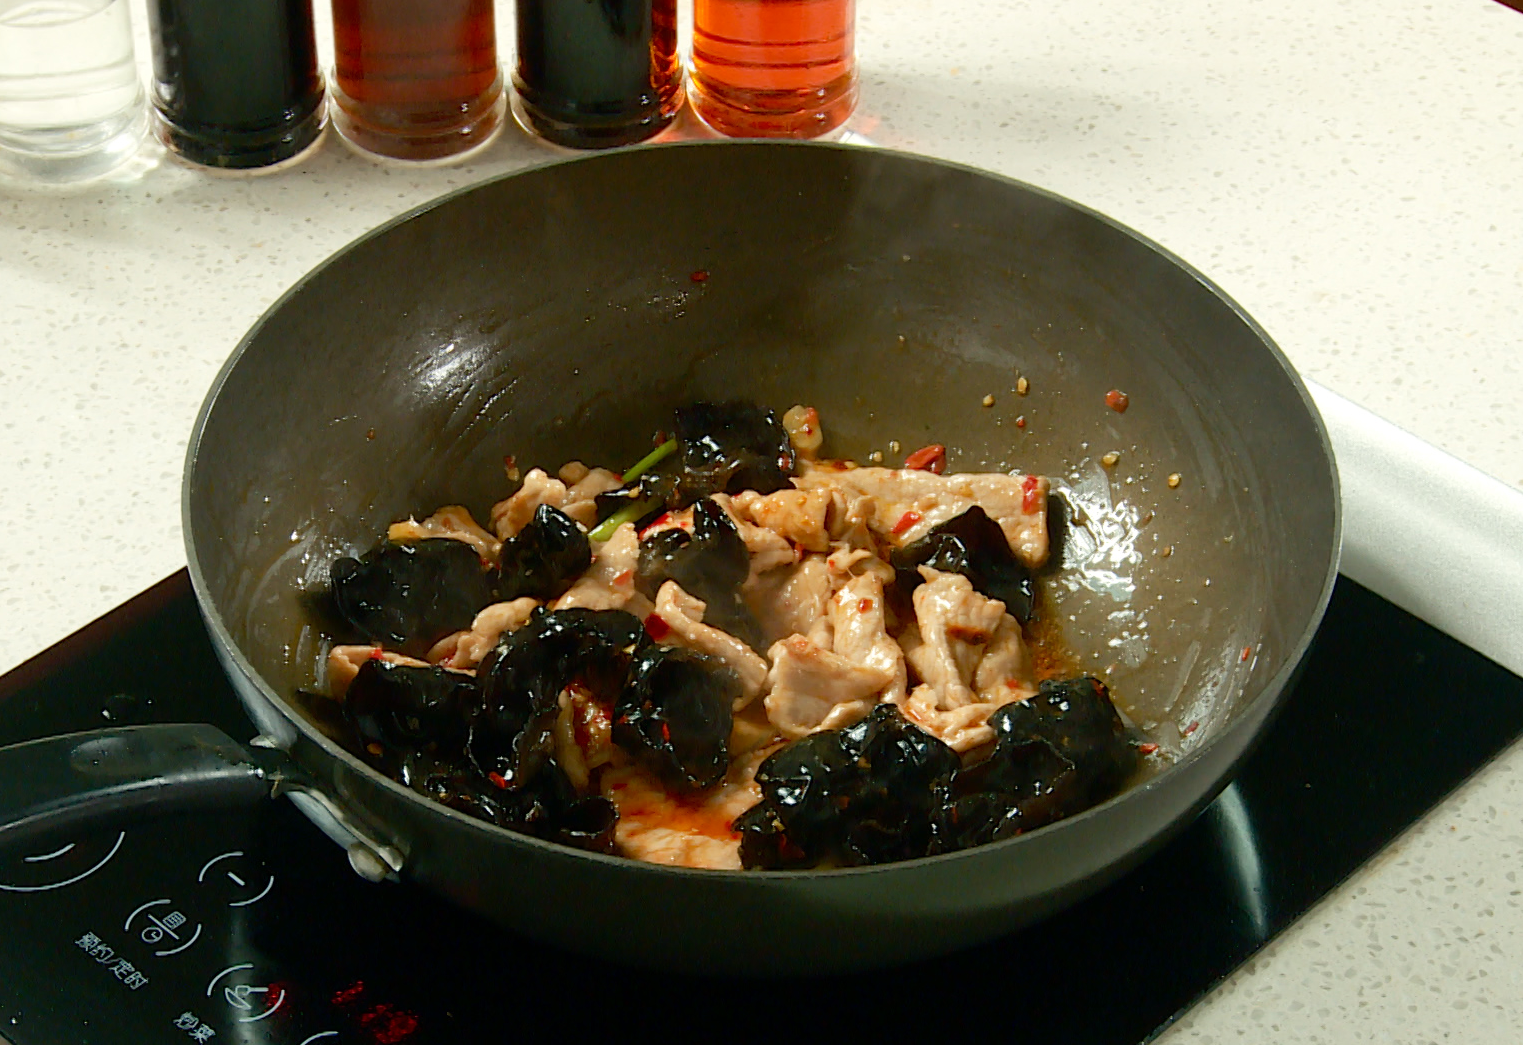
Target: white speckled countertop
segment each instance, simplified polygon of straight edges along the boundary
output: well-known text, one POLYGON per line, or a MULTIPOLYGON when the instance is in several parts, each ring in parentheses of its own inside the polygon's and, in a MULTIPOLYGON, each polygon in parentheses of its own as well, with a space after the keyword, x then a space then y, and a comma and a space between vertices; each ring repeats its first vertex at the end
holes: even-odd
MULTIPOLYGON (((1490 0, 1182 0, 1102 0, 1062 5, 986 0, 861 0, 858 43, 865 84, 856 127, 881 144, 963 161, 1042 185, 1105 212, 1167 246, 1215 279, 1267 328, 1303 373, 1513 487, 1523 486, 1523 352, 1523 14, 1490 0)), ((286 287, 339 246, 383 220, 450 189, 549 155, 512 129, 467 167, 420 169, 375 166, 331 139, 297 168, 259 178, 215 176, 171 162, 150 146, 129 170, 88 187, 53 192, 0 182, 0 483, 13 536, 0 555, 0 671, 13 666, 182 565, 178 488, 187 434, 210 380, 246 328, 286 287)), ((1164 1034, 1164 1042, 1520 1042, 1523 1034, 1523 750, 1514 746, 1164 1034)))

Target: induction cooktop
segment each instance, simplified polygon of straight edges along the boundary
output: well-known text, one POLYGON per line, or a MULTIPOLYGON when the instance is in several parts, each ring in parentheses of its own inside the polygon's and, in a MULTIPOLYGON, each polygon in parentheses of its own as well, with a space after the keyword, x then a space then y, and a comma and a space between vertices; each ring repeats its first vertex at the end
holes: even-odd
MULTIPOLYGON (((187 1042, 354 1045, 514 1040, 527 1034, 641 1040, 895 1040, 946 1034, 1116 1045, 1149 1040, 1523 731, 1523 680, 1351 581, 1341 577, 1304 671, 1274 725, 1229 788, 1181 835, 1113 886, 1048 921, 981 947, 917 965, 851 976, 750 980, 681 976, 610 965, 527 941, 406 883, 369 883, 352 874, 346 856, 284 800, 237 812, 199 813, 99 825, 0 853, 0 1039, 19 1045, 183 1045, 187 1042)), ((0 745, 89 728, 168 721, 207 721, 244 740, 254 733, 215 659, 183 570, 0 679, 0 745)))

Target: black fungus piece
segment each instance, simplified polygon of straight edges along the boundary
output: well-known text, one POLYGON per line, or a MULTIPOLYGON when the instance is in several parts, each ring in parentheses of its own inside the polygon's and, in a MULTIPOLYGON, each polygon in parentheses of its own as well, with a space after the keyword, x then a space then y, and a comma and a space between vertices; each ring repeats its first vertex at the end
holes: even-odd
POLYGON ((1041 683, 1036 697, 1006 705, 992 714, 989 721, 1001 743, 1039 738, 1048 742, 1055 751, 1073 764, 1077 777, 1077 802, 1084 808, 1112 796, 1138 768, 1139 756, 1103 682, 1090 675, 1066 680, 1049 680, 1041 683))
POLYGON ((987 758, 962 769, 938 786, 933 821, 932 852, 948 852, 1004 839, 1039 827, 1084 808, 1078 800, 1077 776, 1073 764, 1043 739, 1004 736, 987 758))
POLYGON ((379 658, 365 661, 346 692, 342 707, 345 717, 354 728, 362 745, 378 744, 385 748, 405 750, 430 745, 440 752, 461 752, 468 731, 470 718, 480 706, 481 694, 474 677, 435 666, 398 665, 379 658))
POLYGON ((732 827, 740 836, 740 856, 743 867, 750 869, 778 870, 806 867, 818 862, 821 856, 812 854, 792 841, 773 807, 763 800, 736 818, 732 827))
POLYGON ((754 648, 763 641, 758 623, 741 597, 740 588, 749 575, 750 555, 730 515, 716 502, 705 498, 693 507, 693 532, 675 527, 662 530, 641 542, 635 581, 637 590, 652 600, 665 580, 673 580, 689 594, 705 602, 704 622, 736 636, 754 648))
POLYGON ((667 783, 681 790, 702 790, 716 785, 724 776, 729 766, 728 739, 732 724, 732 704, 742 691, 737 675, 718 659, 686 649, 651 646, 636 655, 630 668, 629 683, 615 705, 611 739, 667 783))
POLYGON ((631 520, 638 531, 649 525, 666 512, 682 506, 677 492, 681 476, 671 472, 647 472, 635 480, 615 490, 596 495, 595 500, 599 520, 604 519, 634 504, 644 504, 647 510, 640 516, 631 520))
POLYGON ((541 504, 532 518, 514 537, 502 543, 498 572, 498 597, 505 601, 526 596, 547 602, 565 592, 592 561, 590 541, 578 524, 556 508, 541 504))
POLYGON ((892 554, 891 560, 899 587, 907 595, 923 581, 916 568, 922 565, 966 576, 975 589, 986 596, 1004 602, 1009 613, 1023 624, 1031 619, 1035 590, 1033 574, 1013 555, 1002 529, 976 504, 960 515, 936 527, 924 536, 892 554))
POLYGON ((599 796, 579 797, 561 769, 552 759, 528 786, 517 788, 501 787, 464 766, 442 766, 403 781, 422 795, 465 814, 514 831, 577 848, 612 854, 617 813, 611 802, 599 796))
POLYGON ((785 429, 773 411, 743 400, 720 403, 699 402, 676 409, 675 422, 682 469, 678 508, 713 493, 752 490, 765 494, 792 487, 788 479, 795 471, 794 451, 785 429))
POLYGON ((842 731, 844 747, 854 755, 855 772, 843 791, 842 830, 836 846, 844 863, 873 864, 927 855, 932 835, 931 819, 937 785, 950 779, 960 766, 959 756, 940 740, 906 720, 894 704, 879 704, 860 722, 842 731))
POLYGON ((469 628, 476 613, 495 599, 492 573, 471 545, 448 538, 436 538, 405 544, 385 542, 358 558, 339 557, 330 568, 331 593, 336 611, 364 639, 419 657, 433 644, 453 631, 469 628))
POLYGON ((472 723, 467 747, 471 761, 484 776, 496 775, 510 789, 525 787, 551 758, 553 725, 559 710, 557 700, 561 690, 575 681, 603 700, 613 702, 623 689, 633 655, 647 642, 640 619, 622 610, 595 610, 580 608, 550 612, 538 610, 524 626, 506 635, 484 659, 476 674, 482 690, 483 708, 472 723))
POLYGON ((828 850, 841 811, 836 797, 848 790, 853 772, 853 755, 843 744, 840 730, 824 730, 792 742, 765 759, 758 768, 755 778, 763 797, 795 844, 819 860, 828 850))
POLYGON ((905 719, 894 704, 880 704, 862 721, 843 730, 818 732, 788 745, 765 760, 755 775, 764 799, 735 823, 742 837, 741 858, 746 867, 803 866, 831 857, 849 866, 923 857, 930 850, 938 791, 957 771, 960 759, 948 746, 905 719))

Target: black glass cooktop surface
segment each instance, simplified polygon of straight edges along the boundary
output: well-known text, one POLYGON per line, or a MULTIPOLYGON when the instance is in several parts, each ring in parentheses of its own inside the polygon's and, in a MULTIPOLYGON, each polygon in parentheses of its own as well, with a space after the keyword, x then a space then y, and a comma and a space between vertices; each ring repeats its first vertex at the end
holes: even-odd
MULTIPOLYGON (((1345 578, 1341 579, 1305 671, 1272 730, 1229 789, 1180 837, 1102 894, 1040 925, 968 952, 904 968, 855 976, 769 981, 695 978, 631 970, 561 953, 518 938, 407 884, 369 884, 351 873, 345 855, 284 800, 242 812, 185 815, 113 825, 0 853, 0 1037, 17 1045, 239 1043, 250 1045, 378 1045, 511 1040, 527 1033, 573 1038, 881 1041, 997 1033, 1003 1039, 1120 1045, 1150 1038, 1523 731, 1523 681, 1345 578)), ((163 721, 209 721, 242 740, 253 732, 217 666, 183 571, 0 680, 0 745, 86 728, 163 721)))

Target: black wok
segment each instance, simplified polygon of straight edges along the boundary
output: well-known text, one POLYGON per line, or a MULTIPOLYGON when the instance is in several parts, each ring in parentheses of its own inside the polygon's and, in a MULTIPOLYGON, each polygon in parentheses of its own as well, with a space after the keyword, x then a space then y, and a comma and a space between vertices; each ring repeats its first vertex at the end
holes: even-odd
MULTIPOLYGON (((1132 865, 1210 802, 1268 722, 1318 623, 1335 577, 1339 524, 1336 476, 1326 436, 1303 386, 1262 330, 1198 272, 1110 220, 1029 186, 949 164, 848 146, 706 143, 647 148, 554 164, 455 192, 357 241, 303 279, 248 334, 212 388, 190 442, 183 510, 191 578, 225 665, 271 753, 211 752, 241 768, 234 791, 248 795, 273 778, 375 878, 399 874, 534 937, 628 961, 714 971, 812 972, 885 964, 986 940, 1072 903, 1132 865), (1091 811, 1010 841, 949 855, 864 869, 770 873, 673 870, 569 849, 510 833, 429 802, 370 769, 323 734, 298 692, 318 686, 323 637, 310 605, 334 556, 370 546, 393 519, 460 502, 480 513, 508 491, 502 458, 552 468, 573 457, 617 468, 641 455, 679 402, 734 397, 819 407, 834 456, 946 443, 954 470, 1018 468, 1055 476, 1070 491, 1065 560, 1048 578, 1049 606, 1082 668, 1104 675, 1125 712, 1176 759, 1170 767, 1091 811), (1105 405, 1111 388, 1129 394, 1124 414, 1105 405)), ((161 766, 156 737, 130 737, 140 784, 142 765, 161 766)))

